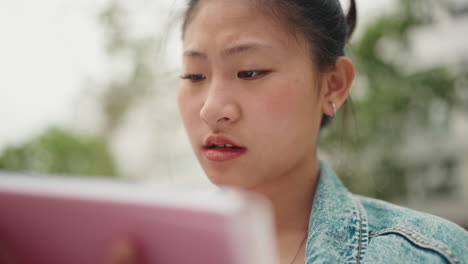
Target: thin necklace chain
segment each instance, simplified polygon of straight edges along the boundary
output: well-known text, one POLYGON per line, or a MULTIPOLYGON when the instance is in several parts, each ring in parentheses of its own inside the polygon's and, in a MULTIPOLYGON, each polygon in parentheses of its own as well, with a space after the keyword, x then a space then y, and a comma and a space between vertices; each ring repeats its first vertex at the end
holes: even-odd
POLYGON ((294 257, 290 263, 291 264, 293 264, 295 261, 302 247, 308 236, 307 232, 305 236, 303 239, 300 244, 294 257))

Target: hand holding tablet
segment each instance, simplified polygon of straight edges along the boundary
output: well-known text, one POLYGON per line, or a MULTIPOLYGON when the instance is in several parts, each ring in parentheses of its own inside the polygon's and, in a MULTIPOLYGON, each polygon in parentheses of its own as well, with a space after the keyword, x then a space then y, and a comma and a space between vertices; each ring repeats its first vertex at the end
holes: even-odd
POLYGON ((276 254, 274 247, 273 225, 269 206, 263 199, 234 190, 191 191, 186 189, 157 186, 145 186, 133 184, 47 177, 33 177, 0 173, 0 239, 3 243, 6 258, 11 258, 14 264, 62 264, 102 263, 121 264, 180 264, 184 263, 223 264, 276 263, 276 254))
MULTIPOLYGON (((122 239, 117 241, 110 247, 109 258, 107 262, 102 264, 139 264, 138 255, 138 249, 134 241, 127 239, 122 239)), ((17 264, 13 255, 0 243, 0 264, 17 264)))

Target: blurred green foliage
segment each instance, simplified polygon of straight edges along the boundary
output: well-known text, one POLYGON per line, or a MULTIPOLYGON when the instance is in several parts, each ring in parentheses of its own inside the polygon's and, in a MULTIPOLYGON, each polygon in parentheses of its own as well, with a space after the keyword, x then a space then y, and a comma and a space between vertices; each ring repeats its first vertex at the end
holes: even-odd
POLYGON ((103 31, 105 39, 105 51, 109 59, 117 65, 123 61, 130 66, 130 70, 125 73, 118 73, 104 83, 98 83, 97 86, 101 87, 105 87, 104 92, 99 98, 104 118, 104 134, 109 135, 122 124, 126 113, 145 99, 162 90, 162 84, 158 83, 159 79, 156 75, 159 64, 157 64, 158 58, 157 52, 160 48, 162 44, 162 37, 158 34, 148 35, 136 37, 132 35, 132 21, 127 7, 119 1, 112 1, 99 13, 98 20, 103 31))
MULTIPOLYGON (((467 100, 458 95, 460 88, 457 83, 468 80, 468 70, 462 66, 441 64, 433 66, 419 65, 413 61, 410 46, 411 37, 419 28, 429 26, 434 23, 432 6, 425 1, 415 0, 400 0, 399 8, 395 12, 379 18, 367 27, 362 37, 352 44, 348 52, 356 65, 358 77, 351 97, 356 99, 344 109, 344 113, 340 113, 342 119, 333 121, 330 127, 322 132, 321 148, 332 155, 333 160, 338 160, 334 166, 352 191, 357 193, 389 200, 404 200, 407 193, 408 178, 413 176, 419 168, 430 165, 433 160, 426 160, 424 164, 416 164, 402 155, 411 135, 431 133, 445 141, 453 120, 453 111, 466 111, 467 100), (441 122, 435 122, 433 117, 435 106, 444 111, 438 111, 441 122), (390 52, 384 49, 390 47, 390 52)), ((427 142, 428 146, 433 142, 427 142)))
POLYGON ((79 136, 60 128, 49 128, 39 136, 19 146, 10 146, 5 149, 0 157, 0 170, 29 171, 48 173, 54 173, 107 176, 114 177, 118 175, 117 171, 105 140, 98 137, 93 137, 79 136))

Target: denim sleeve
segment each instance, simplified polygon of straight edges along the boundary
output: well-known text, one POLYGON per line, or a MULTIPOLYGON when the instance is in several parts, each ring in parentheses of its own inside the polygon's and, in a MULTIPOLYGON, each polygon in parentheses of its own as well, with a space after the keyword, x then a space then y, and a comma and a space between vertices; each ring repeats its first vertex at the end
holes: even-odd
POLYGON ((468 259, 468 232, 459 226, 447 220, 431 215, 379 201, 366 198, 361 198, 369 217, 369 224, 370 228, 369 237, 369 243, 362 263, 448 263, 460 264, 467 263, 468 259))

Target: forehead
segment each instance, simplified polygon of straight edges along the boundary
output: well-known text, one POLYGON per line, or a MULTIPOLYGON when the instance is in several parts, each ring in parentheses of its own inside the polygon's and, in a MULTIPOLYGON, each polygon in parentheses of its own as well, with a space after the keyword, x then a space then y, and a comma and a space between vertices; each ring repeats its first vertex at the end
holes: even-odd
POLYGON ((262 12, 261 7, 252 0, 203 0, 196 9, 186 28, 184 39, 184 49, 202 50, 208 47, 211 49, 221 49, 234 44, 241 43, 245 41, 256 41, 270 45, 278 49, 290 50, 298 50, 298 48, 305 48, 305 41, 291 33, 289 28, 277 17, 267 15, 266 12, 262 12))

